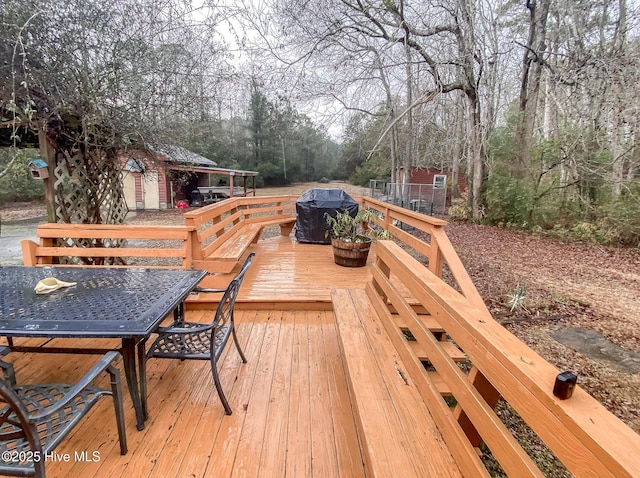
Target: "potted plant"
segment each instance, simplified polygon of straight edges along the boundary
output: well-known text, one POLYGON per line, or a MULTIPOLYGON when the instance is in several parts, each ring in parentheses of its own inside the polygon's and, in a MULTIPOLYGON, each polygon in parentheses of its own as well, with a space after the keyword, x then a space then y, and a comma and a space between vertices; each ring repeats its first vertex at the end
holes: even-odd
POLYGON ((360 209, 354 218, 348 211, 337 212, 335 217, 325 213, 325 218, 329 228, 326 234, 331 237, 331 242, 333 247, 334 259, 336 264, 347 267, 363 267, 366 263, 371 244, 374 239, 389 238, 388 232, 380 229, 373 229, 369 227, 369 223, 374 215, 370 210, 360 209))

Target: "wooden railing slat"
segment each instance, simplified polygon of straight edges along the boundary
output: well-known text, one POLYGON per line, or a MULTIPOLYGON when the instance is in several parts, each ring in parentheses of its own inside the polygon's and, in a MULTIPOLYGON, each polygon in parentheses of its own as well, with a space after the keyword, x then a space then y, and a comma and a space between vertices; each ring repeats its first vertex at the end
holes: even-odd
POLYGON ((155 248, 117 248, 113 247, 101 248, 67 247, 41 247, 38 252, 42 255, 49 255, 55 257, 64 257, 68 256, 85 257, 149 257, 182 258, 187 254, 185 248, 179 249, 155 248))

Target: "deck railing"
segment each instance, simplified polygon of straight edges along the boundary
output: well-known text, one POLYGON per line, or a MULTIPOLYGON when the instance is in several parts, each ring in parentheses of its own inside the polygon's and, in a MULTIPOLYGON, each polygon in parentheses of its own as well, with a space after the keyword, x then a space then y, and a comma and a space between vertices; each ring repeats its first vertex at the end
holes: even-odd
MULTIPOLYGON (((467 273, 444 230, 445 221, 371 198, 363 196, 354 198, 363 206, 377 213, 374 221, 378 226, 390 232, 396 240, 426 258, 428 269, 441 278, 446 264, 458 288, 466 298, 479 307, 484 307, 484 302, 467 273), (413 228, 410 233, 405 227, 413 228)), ((283 222, 295 220, 295 202, 298 196, 271 196, 261 197, 233 198, 185 213, 186 226, 195 231, 192 244, 194 264, 196 268, 243 226, 250 224, 274 225, 283 222)))
POLYGON ((380 241, 377 248, 377 261, 372 267, 373 280, 366 292, 379 311, 391 306, 398 316, 394 318, 385 311, 380 316, 406 370, 430 410, 448 446, 460 465, 471 465, 473 461, 463 453, 470 448, 461 445, 461 431, 474 448, 484 442, 509 476, 544 476, 494 411, 500 396, 575 476, 622 477, 640 476, 640 462, 637 458, 640 447, 640 437, 578 386, 570 400, 561 400, 552 394, 555 379, 559 371, 494 320, 484 306, 480 307, 423 266, 407 252, 391 241, 380 241), (447 353, 426 325, 425 315, 418 315, 396 287, 399 280, 435 321, 467 356, 469 372, 465 373, 447 353), (433 382, 433 373, 427 371, 398 327, 399 323, 408 328, 428 357, 428 361, 455 400, 455 407, 451 411, 433 382))
MULTIPOLYGON (((145 258, 164 257, 180 257, 182 262, 171 266, 201 268, 215 271, 215 252, 247 226, 254 224, 261 227, 255 230, 259 233, 265 228, 281 226, 285 236, 291 229, 296 219, 295 202, 298 196, 285 195, 280 196, 232 198, 185 213, 185 226, 136 226, 68 224, 44 224, 38 227, 39 245, 29 241, 24 242, 24 264, 33 265, 50 263, 53 257, 73 256, 96 257, 119 257, 136 261, 135 265, 147 265, 145 258), (136 247, 115 248, 116 239, 132 242, 136 247), (167 241, 176 239, 181 242, 175 244, 167 241), (70 240, 75 240, 69 249, 70 240)), ((444 231, 445 221, 367 197, 356 197, 362 206, 373 210, 377 213, 376 224, 387 230, 400 242, 426 258, 428 268, 440 278, 446 265, 462 294, 479 307, 484 307, 483 301, 465 270, 444 231), (415 229, 411 233, 405 227, 415 229)))
POLYGON ((22 240, 23 263, 27 266, 34 266, 58 263, 70 266, 100 266, 119 267, 134 266, 192 269, 192 232, 187 226, 148 226, 101 224, 65 224, 48 223, 37 226, 38 243, 28 240, 22 240))
POLYGON ((378 217, 374 220, 378 226, 390 232, 392 236, 405 246, 410 248, 427 258, 427 269, 442 279, 445 263, 451 273, 459 290, 470 301, 478 307, 485 308, 484 303, 474 284, 471 280, 444 230, 447 223, 440 219, 413 211, 368 197, 360 197, 359 200, 363 206, 376 212, 378 217), (405 225, 412 228, 411 233, 404 229, 405 225))
POLYGON ((298 196, 271 196, 267 197, 243 197, 227 199, 217 203, 185 213, 186 226, 194 229, 193 246, 194 260, 199 261, 207 258, 241 227, 252 223, 277 224, 276 220, 295 220, 295 202, 298 196))

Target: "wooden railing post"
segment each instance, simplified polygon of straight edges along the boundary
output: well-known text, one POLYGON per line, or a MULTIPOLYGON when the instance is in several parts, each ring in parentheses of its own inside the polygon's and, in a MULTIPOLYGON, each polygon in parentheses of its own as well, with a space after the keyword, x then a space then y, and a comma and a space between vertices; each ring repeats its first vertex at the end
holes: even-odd
POLYGON ((197 235, 197 231, 194 227, 193 229, 189 230, 186 238, 184 242, 185 252, 185 256, 182 265, 184 269, 192 269, 193 265, 194 253, 194 245, 198 240, 197 235))
POLYGON ((383 212, 384 210, 384 229, 388 231, 390 230, 390 227, 392 223, 390 216, 390 210, 388 207, 384 207, 383 212))
MULTIPOLYGON (((383 261, 381 257, 378 256, 376 259, 376 265, 382 273, 382 274, 388 278, 390 278, 390 267, 383 261)), ((377 293, 381 296, 385 303, 389 300, 386 294, 374 278, 372 281, 374 287, 377 293)))
MULTIPOLYGON (((53 247, 55 244, 54 239, 48 238, 40 238, 40 246, 47 247, 53 247)), ((41 257, 43 258, 38 258, 36 262, 38 264, 54 264, 54 260, 53 257, 41 257)), ((56 259, 56 263, 59 262, 56 259)))
POLYGON ((194 260, 202 260, 203 258, 202 244, 200 242, 198 235, 198 228, 195 224, 194 219, 189 217, 185 217, 185 221, 188 232, 189 238, 187 242, 187 249, 190 254, 191 259, 190 260, 189 268, 191 267, 194 260))
MULTIPOLYGON (((494 410, 500 397, 500 394, 479 370, 476 366, 471 368, 468 376, 469 380, 490 407, 494 410)), ((471 443, 475 447, 479 447, 482 440, 480 435, 465 412, 459 404, 454 407, 454 416, 471 443)))
MULTIPOLYGON (((443 274, 444 257, 438 245, 438 241, 435 234, 431 233, 430 236, 431 253, 429 257, 429 261, 428 266, 429 270, 437 276, 442 278, 443 274)), ((436 229, 441 229, 442 226, 432 226, 432 232, 436 229)))
POLYGON ((23 257, 23 262, 24 266, 34 266, 37 264, 36 249, 38 247, 36 243, 30 240, 26 239, 21 241, 21 245, 23 257))

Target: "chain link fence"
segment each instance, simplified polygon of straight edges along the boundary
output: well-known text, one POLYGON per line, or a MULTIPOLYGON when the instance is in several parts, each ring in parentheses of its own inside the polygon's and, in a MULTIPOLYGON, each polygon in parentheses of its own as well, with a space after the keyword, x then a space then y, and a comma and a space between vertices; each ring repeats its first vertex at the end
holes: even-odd
POLYGON ((380 180, 370 180, 369 195, 376 199, 429 215, 445 215, 446 207, 447 188, 446 183, 446 175, 436 175, 433 184, 403 183, 393 183, 380 180))

